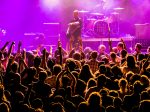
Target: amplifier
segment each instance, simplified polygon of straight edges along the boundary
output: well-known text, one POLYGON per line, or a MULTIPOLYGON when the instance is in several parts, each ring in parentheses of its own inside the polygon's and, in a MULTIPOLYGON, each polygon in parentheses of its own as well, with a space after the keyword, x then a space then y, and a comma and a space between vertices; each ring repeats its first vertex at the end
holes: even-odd
POLYGON ((150 38, 147 36, 150 36, 150 23, 147 23, 143 24, 135 24, 135 34, 136 38, 141 39, 145 39, 150 38))

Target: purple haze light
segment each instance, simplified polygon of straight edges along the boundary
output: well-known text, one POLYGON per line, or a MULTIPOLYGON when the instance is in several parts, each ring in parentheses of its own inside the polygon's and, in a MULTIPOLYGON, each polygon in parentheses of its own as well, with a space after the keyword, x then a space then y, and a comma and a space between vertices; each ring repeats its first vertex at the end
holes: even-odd
POLYGON ((43 10, 46 11, 52 10, 58 6, 59 2, 59 0, 40 0, 40 3, 43 10))

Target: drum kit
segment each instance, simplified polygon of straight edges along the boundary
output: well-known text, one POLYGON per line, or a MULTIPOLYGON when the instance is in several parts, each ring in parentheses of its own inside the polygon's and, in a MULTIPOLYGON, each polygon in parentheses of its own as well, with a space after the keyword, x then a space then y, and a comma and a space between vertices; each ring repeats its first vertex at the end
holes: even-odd
POLYGON ((90 35, 100 37, 105 37, 110 35, 108 34, 115 35, 119 35, 119 28, 120 14, 123 9, 124 11, 124 8, 118 7, 115 8, 113 8, 113 10, 108 14, 107 15, 104 11, 104 13, 94 12, 83 10, 79 11, 80 17, 82 18, 83 22, 83 34, 88 35, 90 35))

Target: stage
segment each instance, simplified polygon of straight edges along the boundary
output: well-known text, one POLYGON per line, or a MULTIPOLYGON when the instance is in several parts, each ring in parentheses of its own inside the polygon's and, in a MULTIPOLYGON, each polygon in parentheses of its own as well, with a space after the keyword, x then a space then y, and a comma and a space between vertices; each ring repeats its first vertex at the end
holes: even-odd
MULTIPOLYGON (((101 44, 105 45, 106 47, 106 51, 108 51, 109 53, 108 42, 109 38, 103 38, 105 37, 102 38, 98 37, 100 38, 94 37, 82 37, 83 44, 83 48, 88 47, 90 47, 94 50, 98 50, 98 46, 101 44)), ((117 46, 117 43, 121 41, 121 37, 123 39, 127 46, 128 53, 129 51, 130 53, 133 48, 135 43, 135 37, 130 35, 125 35, 127 36, 114 37, 109 39, 112 41, 112 45, 113 47, 117 46)))

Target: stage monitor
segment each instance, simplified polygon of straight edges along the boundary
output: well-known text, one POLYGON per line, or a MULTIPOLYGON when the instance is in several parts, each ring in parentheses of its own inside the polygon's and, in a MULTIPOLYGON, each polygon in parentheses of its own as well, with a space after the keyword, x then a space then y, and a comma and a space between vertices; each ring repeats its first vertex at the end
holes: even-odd
POLYGON ((144 24, 135 24, 135 35, 137 39, 146 39, 150 37, 150 23, 146 23, 144 24))

